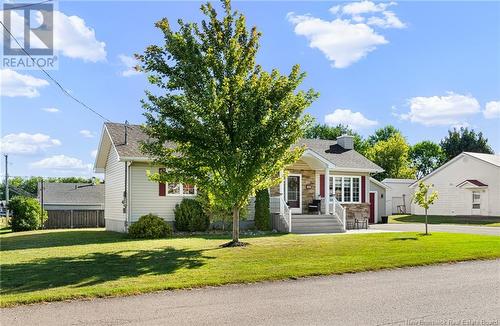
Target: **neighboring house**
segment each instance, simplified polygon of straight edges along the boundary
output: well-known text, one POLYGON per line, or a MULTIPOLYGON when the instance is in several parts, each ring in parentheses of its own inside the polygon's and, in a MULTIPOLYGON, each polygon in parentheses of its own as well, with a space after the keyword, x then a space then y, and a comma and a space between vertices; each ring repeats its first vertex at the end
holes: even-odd
POLYGON ((387 215, 386 212, 386 204, 387 192, 390 191, 390 187, 383 183, 373 178, 370 178, 369 199, 370 203, 374 203, 370 207, 370 223, 379 223, 381 220, 381 216, 387 215))
MULTIPOLYGON (((286 168, 287 178, 280 184, 270 189, 271 199, 270 209, 275 219, 279 219, 283 229, 294 232, 341 231, 354 226, 355 218, 370 218, 370 204, 375 208, 377 204, 370 201, 370 176, 384 170, 354 150, 353 136, 341 136, 336 141, 311 139, 302 139, 296 145, 305 145, 306 149, 301 158, 294 164, 286 168), (313 200, 318 200, 320 208, 320 216, 306 215, 313 200)), ((156 173, 162 167, 151 165, 150 159, 140 152, 140 142, 147 140, 139 125, 127 125, 115 123, 104 123, 94 168, 96 172, 105 173, 105 207, 106 229, 125 233, 128 226, 144 214, 154 213, 169 221, 174 221, 174 208, 183 198, 196 196, 197 188, 187 184, 161 184, 148 180, 147 172, 156 173)), ((248 220, 253 220, 253 209, 250 209, 248 220)))
MULTIPOLYGON (((424 183, 433 185, 433 189, 437 191, 439 196, 438 200, 429 208, 429 214, 434 215, 467 215, 500 216, 500 155, 485 154, 464 152, 451 160, 421 179, 424 183)), ((413 214, 421 215, 424 214, 424 210, 416 204, 412 204, 412 210, 413 214)), ((410 186, 413 192, 419 186, 417 181, 410 186)))
POLYGON ((383 180, 382 179, 382 183, 389 187, 386 192, 386 211, 385 215, 402 214, 411 214, 412 212, 411 205, 413 198, 414 189, 409 186, 417 181, 414 179, 397 179, 387 178, 383 180))
POLYGON ((48 214, 48 219, 44 226, 48 228, 79 227, 104 227, 104 192, 105 186, 101 184, 71 183, 43 183, 43 195, 41 191, 41 184, 39 184, 38 191, 38 199, 48 214))

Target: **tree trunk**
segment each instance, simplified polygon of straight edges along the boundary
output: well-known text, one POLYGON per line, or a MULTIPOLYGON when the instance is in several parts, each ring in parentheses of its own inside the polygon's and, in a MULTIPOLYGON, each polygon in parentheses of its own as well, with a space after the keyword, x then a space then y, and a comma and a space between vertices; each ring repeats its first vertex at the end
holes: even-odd
POLYGON ((238 243, 239 241, 240 232, 239 223, 240 208, 236 207, 233 207, 233 223, 232 238, 232 242, 234 243, 238 243))
POLYGON ((427 209, 425 209, 425 234, 428 235, 428 222, 427 209))

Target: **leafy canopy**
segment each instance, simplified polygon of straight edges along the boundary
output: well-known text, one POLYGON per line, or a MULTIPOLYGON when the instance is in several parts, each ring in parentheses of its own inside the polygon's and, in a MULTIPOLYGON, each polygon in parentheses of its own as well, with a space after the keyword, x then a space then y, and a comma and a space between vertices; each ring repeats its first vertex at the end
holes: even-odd
POLYGON ((448 131, 448 136, 443 139, 440 144, 441 147, 446 156, 446 161, 450 160, 463 152, 473 152, 482 153, 493 154, 493 150, 488 143, 488 139, 483 136, 482 132, 476 133, 473 129, 463 128, 463 127, 458 130, 456 128, 448 131))
POLYGON ((418 185, 418 188, 415 193, 414 198, 414 202, 427 211, 432 204, 438 199, 438 192, 436 191, 432 191, 431 189, 432 185, 426 185, 424 182, 420 181, 418 185))
POLYGON ((375 163, 384 169, 384 172, 376 174, 375 176, 378 180, 382 180, 386 178, 415 178, 415 170, 410 165, 409 157, 410 147, 403 136, 398 132, 390 137, 386 140, 380 140, 367 150, 367 157, 375 163))
POLYGON ((383 127, 376 130, 373 135, 369 136, 367 141, 370 146, 372 146, 381 141, 386 141, 393 136, 397 134, 401 134, 401 133, 398 129, 391 125, 388 125, 383 127))
POLYGON ((296 65, 288 75, 283 75, 275 69, 268 74, 255 60, 259 45, 260 32, 254 27, 248 31, 244 15, 231 10, 230 0, 223 1, 224 16, 220 18, 210 2, 201 6, 201 10, 206 17, 200 24, 178 21, 179 31, 174 31, 166 17, 155 24, 163 33, 164 45, 150 45, 142 55, 137 56, 141 63, 141 69, 148 73, 150 83, 159 88, 156 94, 146 91, 147 99, 143 101, 146 120, 144 130, 151 140, 143 144, 142 150, 154 159, 155 163, 166 167, 168 172, 161 175, 155 174, 150 177, 158 181, 178 181, 191 183, 212 194, 223 206, 238 210, 247 203, 248 198, 260 189, 264 189, 279 182, 279 171, 299 158, 304 148, 290 148, 302 136, 305 123, 303 112, 318 95, 313 91, 296 91, 305 76, 296 65))
POLYGON ((440 146, 432 141, 422 141, 412 146, 410 150, 410 158, 412 166, 416 169, 417 174, 417 178, 421 178, 426 175, 430 173, 441 165, 445 160, 445 156, 440 146))

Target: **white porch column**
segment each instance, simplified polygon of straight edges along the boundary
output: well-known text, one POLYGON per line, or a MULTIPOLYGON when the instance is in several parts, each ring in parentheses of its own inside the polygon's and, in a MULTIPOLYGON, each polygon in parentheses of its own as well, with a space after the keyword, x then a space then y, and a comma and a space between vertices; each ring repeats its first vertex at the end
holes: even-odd
MULTIPOLYGON (((279 191, 281 199, 279 204, 280 206, 280 214, 283 215, 284 213, 284 209, 285 197, 284 199, 285 193, 285 180, 282 180, 279 185, 279 191)), ((283 178, 284 174, 282 169, 279 173, 279 177, 282 178, 283 178)))
POLYGON ((330 186, 330 178, 329 169, 327 168, 326 167, 324 175, 325 179, 324 185, 325 189, 324 188, 325 200, 325 214, 330 214, 329 206, 330 202, 330 194, 329 190, 330 186))

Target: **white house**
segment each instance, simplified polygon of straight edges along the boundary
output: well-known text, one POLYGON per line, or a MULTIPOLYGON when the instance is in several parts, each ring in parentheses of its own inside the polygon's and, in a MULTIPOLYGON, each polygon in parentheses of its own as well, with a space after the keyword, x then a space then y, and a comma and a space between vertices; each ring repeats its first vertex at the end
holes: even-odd
MULTIPOLYGON (((500 216, 500 156, 498 155, 464 152, 454 158, 420 180, 428 184, 432 184, 434 189, 438 191, 439 197, 435 204, 430 207, 429 214, 434 215, 469 215, 500 216)), ((419 215, 424 214, 424 210, 414 203, 412 205, 412 213, 419 215)), ((414 191, 418 185, 417 181, 409 187, 414 191)))
MULTIPOLYGON (((270 189, 271 200, 270 207, 273 217, 273 224, 279 229, 290 232, 341 232, 348 228, 356 227, 363 219, 374 221, 379 218, 374 215, 382 204, 375 203, 381 195, 370 194, 370 176, 384 170, 354 150, 353 136, 342 136, 336 140, 302 139, 296 144, 307 147, 300 160, 286 168, 287 178, 280 184, 270 189)), ((183 184, 161 184, 148 180, 147 172, 156 173, 161 167, 152 165, 150 159, 140 152, 140 142, 147 140, 139 125, 127 125, 115 123, 105 123, 102 131, 94 171, 105 174, 105 209, 106 229, 125 233, 128 226, 141 216, 150 213, 156 214, 168 221, 174 221, 174 208, 183 198, 196 196, 197 190, 193 185, 183 184)), ((250 205, 249 221, 253 220, 253 205, 250 205)))

